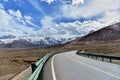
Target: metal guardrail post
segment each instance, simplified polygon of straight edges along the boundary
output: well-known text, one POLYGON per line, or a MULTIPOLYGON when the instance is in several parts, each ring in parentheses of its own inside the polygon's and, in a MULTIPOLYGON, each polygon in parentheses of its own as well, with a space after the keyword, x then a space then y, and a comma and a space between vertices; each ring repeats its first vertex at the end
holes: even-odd
POLYGON ((92 60, 94 58, 92 55, 92 60))
POLYGON ((102 61, 104 61, 104 58, 102 56, 102 61))
POLYGON ((96 55, 96 59, 97 61, 97 57, 96 55))
POLYGON ((112 63, 112 59, 110 57, 110 63, 112 63))
POLYGON ((34 61, 31 65, 32 69, 32 74, 34 72, 37 67, 35 64, 35 63, 34 61))

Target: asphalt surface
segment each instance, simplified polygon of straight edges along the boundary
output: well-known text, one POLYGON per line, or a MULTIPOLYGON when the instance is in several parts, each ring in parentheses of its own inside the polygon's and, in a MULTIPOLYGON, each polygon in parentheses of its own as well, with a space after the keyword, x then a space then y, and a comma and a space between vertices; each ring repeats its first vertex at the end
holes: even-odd
POLYGON ((95 60, 88 58, 80 56, 75 54, 77 52, 75 51, 69 51, 71 52, 66 52, 54 55, 51 59, 48 60, 43 69, 42 74, 42 79, 40 80, 120 80, 120 65, 104 62, 96 60, 95 60))

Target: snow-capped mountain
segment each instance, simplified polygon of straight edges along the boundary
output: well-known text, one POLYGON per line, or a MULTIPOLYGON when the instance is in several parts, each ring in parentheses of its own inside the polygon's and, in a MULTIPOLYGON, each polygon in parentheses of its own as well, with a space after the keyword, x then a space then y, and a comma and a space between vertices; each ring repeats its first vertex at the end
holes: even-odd
POLYGON ((56 39, 48 37, 13 37, 5 36, 5 38, 0 38, 0 47, 6 47, 10 48, 17 47, 28 47, 39 46, 43 47, 55 45, 60 44, 67 41, 66 40, 66 39, 59 38, 61 39, 56 39))

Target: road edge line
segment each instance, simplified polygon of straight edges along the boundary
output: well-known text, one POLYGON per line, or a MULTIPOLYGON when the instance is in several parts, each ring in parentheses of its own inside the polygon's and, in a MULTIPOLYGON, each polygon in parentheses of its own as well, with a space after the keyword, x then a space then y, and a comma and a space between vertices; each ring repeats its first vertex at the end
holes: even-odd
POLYGON ((52 58, 51 65, 52 70, 52 74, 53 80, 57 80, 55 74, 54 66, 53 61, 54 63, 55 54, 52 58))

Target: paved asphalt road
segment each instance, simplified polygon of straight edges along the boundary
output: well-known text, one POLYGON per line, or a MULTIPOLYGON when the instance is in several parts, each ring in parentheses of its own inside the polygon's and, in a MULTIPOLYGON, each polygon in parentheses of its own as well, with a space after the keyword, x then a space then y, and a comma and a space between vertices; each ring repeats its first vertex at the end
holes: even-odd
POLYGON ((71 52, 66 52, 54 55, 51 59, 48 60, 43 69, 42 76, 42 80, 120 80, 120 65, 113 64, 92 59, 79 56, 75 54, 77 52, 75 51, 69 51, 71 52))

